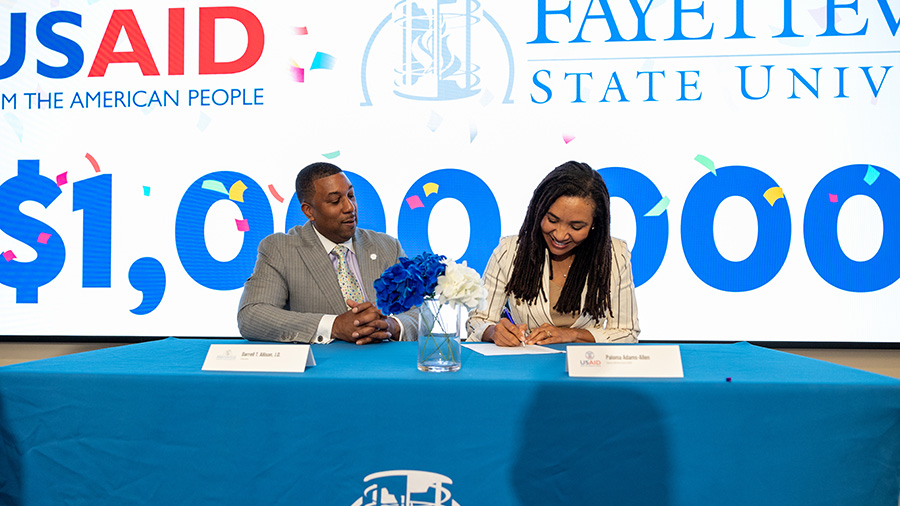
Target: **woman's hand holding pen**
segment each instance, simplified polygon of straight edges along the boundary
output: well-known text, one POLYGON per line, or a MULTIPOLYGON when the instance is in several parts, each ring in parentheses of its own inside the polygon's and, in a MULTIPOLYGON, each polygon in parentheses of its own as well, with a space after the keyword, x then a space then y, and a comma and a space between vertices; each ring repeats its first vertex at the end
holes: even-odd
POLYGON ((526 338, 527 325, 523 324, 516 325, 506 318, 501 318, 498 323, 486 330, 485 334, 491 331, 491 335, 487 337, 497 345, 510 347, 523 345, 526 338))

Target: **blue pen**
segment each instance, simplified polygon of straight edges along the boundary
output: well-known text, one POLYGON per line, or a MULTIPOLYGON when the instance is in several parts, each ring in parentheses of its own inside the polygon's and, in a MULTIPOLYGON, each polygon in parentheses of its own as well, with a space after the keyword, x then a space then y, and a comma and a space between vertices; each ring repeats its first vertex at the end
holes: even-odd
MULTIPOLYGON (((516 325, 515 321, 512 317, 511 313, 509 311, 505 305, 502 309, 503 315, 514 325, 516 325)), ((522 346, 525 346, 525 342, 523 340, 522 342, 522 346)))

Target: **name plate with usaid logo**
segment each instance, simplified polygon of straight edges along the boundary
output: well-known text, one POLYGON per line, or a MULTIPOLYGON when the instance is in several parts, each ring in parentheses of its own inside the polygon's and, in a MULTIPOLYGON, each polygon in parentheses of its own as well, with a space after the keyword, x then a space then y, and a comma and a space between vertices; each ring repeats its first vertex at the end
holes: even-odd
POLYGON ((586 345, 584 346, 567 346, 567 370, 570 377, 646 378, 684 378, 679 345, 630 346, 626 345, 586 345))
POLYGON ((209 348, 206 358, 202 367, 202 371, 266 372, 290 372, 303 373, 307 367, 316 365, 309 345, 277 344, 212 344, 209 348))

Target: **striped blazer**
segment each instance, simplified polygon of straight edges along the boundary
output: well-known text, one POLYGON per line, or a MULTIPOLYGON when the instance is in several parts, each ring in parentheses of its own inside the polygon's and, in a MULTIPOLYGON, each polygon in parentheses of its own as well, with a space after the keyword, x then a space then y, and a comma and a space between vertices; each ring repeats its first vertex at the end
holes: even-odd
MULTIPOLYGON (((610 284, 610 310, 602 321, 597 321, 582 313, 571 327, 589 330, 597 342, 635 343, 640 332, 630 261, 630 253, 624 241, 612 238, 612 264, 610 284)), ((481 341, 484 330, 500 320, 503 306, 507 303, 506 285, 512 273, 518 240, 517 236, 503 237, 489 260, 483 276, 487 297, 483 305, 469 313, 467 324, 468 341, 481 341)), ((526 323, 531 330, 545 323, 552 324, 549 300, 539 295, 534 304, 527 304, 523 301, 516 301, 514 297, 509 298, 510 312, 516 323, 526 323)), ((542 284, 544 294, 549 294, 549 255, 545 255, 542 284)), ((586 288, 582 293, 583 304, 586 288)))
MULTIPOLYGON (((254 271, 245 283, 237 315, 238 325, 241 335, 250 340, 283 341, 306 343, 313 341, 321 317, 326 314, 342 315, 347 309, 331 259, 323 247, 310 222, 291 228, 287 234, 275 233, 263 239, 258 246, 258 255, 254 271)), ((383 233, 357 228, 353 239, 360 270, 362 284, 369 301, 377 300, 373 284, 385 269, 396 263, 400 256, 405 256, 399 241, 383 233)), ((407 312, 396 316, 403 326, 403 340, 417 340, 418 309, 414 308, 407 312)))

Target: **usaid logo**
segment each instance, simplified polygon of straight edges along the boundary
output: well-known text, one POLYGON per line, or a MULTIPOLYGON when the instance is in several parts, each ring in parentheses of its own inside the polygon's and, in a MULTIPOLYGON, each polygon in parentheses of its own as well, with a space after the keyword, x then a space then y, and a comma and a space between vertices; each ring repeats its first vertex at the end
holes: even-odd
POLYGON ((595 355, 593 351, 588 350, 584 354, 584 359, 580 361, 581 366, 586 366, 595 367, 603 365, 600 359, 595 359, 595 355))
POLYGON ((512 103, 511 96, 514 77, 514 65, 511 47, 505 34, 493 17, 483 9, 479 0, 399 0, 394 5, 393 11, 380 22, 369 39, 362 58, 361 77, 363 99, 362 106, 370 106, 374 103, 394 97, 423 101, 444 101, 457 100, 487 93, 489 98, 502 94, 504 103, 512 103))
POLYGON ((370 483, 364 490, 362 496, 354 502, 352 506, 460 506, 457 502, 451 498, 451 492, 447 486, 452 484, 452 480, 446 476, 433 472, 409 470, 391 470, 371 474, 365 477, 364 483, 370 483))

